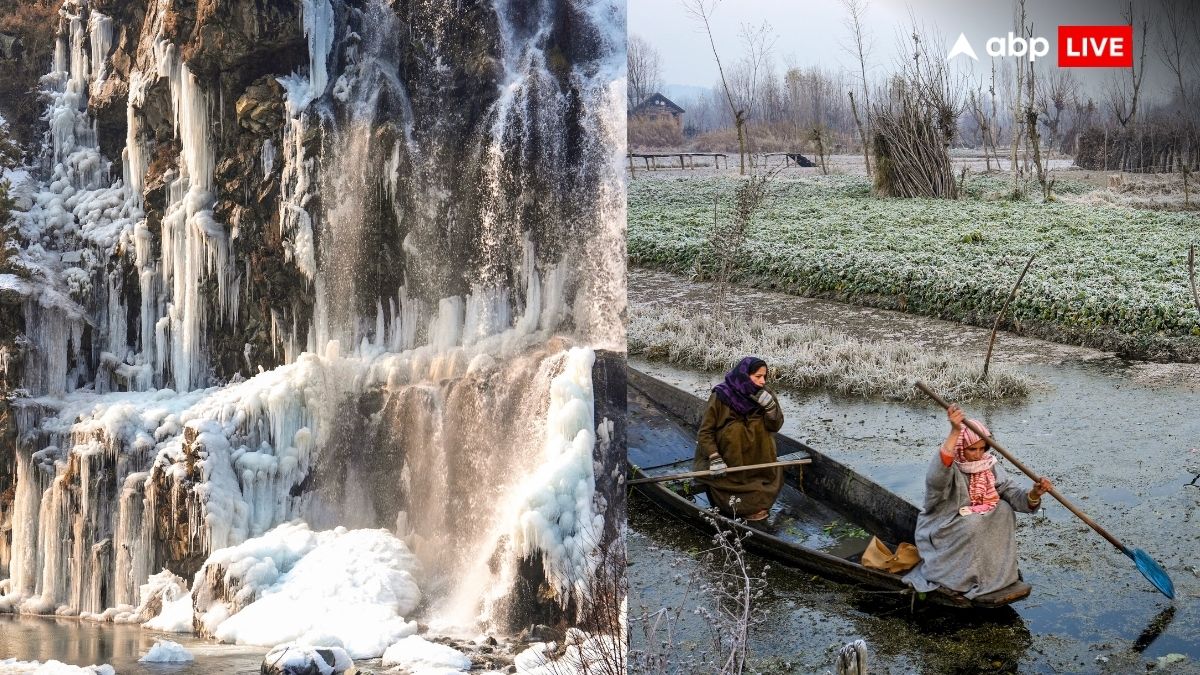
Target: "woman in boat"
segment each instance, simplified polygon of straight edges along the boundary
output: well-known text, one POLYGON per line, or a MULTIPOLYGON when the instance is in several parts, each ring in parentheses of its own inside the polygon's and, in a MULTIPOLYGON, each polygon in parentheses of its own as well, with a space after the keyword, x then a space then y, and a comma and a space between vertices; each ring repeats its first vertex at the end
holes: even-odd
MULTIPOLYGON (((925 505, 917 519, 915 538, 922 562, 903 579, 921 593, 931 591, 940 586, 972 598, 1000 590, 1018 581, 1017 554, 1014 535, 1016 511, 1031 513, 1039 509, 1041 497, 1053 486, 1045 477, 1026 491, 1012 482, 987 449, 986 442, 965 424, 962 409, 952 405, 948 411, 951 431, 927 470, 925 505)), ((978 421, 972 421, 990 436, 990 432, 978 421)))
POLYGON ((767 363, 756 357, 746 357, 725 376, 724 382, 714 387, 699 429, 694 464, 695 470, 711 470, 716 474, 701 480, 706 486, 710 502, 727 515, 757 522, 765 521, 782 485, 782 472, 777 468, 725 473, 726 468, 776 462, 776 445, 773 436, 783 425, 783 414, 773 393, 766 389, 767 363))

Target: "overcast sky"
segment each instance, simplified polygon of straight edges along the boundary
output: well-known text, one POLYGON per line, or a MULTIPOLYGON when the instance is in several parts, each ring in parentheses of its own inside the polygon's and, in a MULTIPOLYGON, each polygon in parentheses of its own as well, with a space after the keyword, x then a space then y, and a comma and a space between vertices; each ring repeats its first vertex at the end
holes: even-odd
MULTIPOLYGON (((723 0, 717 7, 712 21, 717 47, 725 63, 732 63, 745 51, 738 32, 742 23, 759 24, 768 20, 777 38, 774 54, 776 64, 816 65, 857 71, 856 59, 845 50, 851 44, 844 7, 835 0, 723 0)), ((989 69, 985 45, 990 36, 1006 36, 1014 25, 1012 0, 870 0, 865 25, 874 47, 868 59, 869 75, 881 76, 889 72, 900 55, 898 39, 907 35, 911 12, 922 23, 940 33, 946 42, 942 54, 947 53, 961 31, 965 34, 981 59, 977 74, 989 69)), ((703 31, 684 9, 681 0, 629 0, 628 30, 650 42, 661 54, 664 83, 674 85, 712 86, 717 80, 715 62, 703 31)), ((1056 62, 1058 25, 1111 25, 1121 23, 1122 2, 1111 0, 1029 0, 1026 7, 1036 35, 1050 40, 1050 53, 1043 61, 1051 68, 1056 62)), ((1147 88, 1154 91, 1169 86, 1169 76, 1153 41, 1146 54, 1147 88)), ((1073 69, 1076 77, 1093 89, 1112 76, 1112 69, 1073 69)), ((1158 0, 1134 2, 1135 14, 1151 12, 1150 33, 1157 32, 1158 0)), ((958 57, 956 63, 971 64, 969 57, 958 57)), ((1200 12, 1200 1, 1192 4, 1200 12)))

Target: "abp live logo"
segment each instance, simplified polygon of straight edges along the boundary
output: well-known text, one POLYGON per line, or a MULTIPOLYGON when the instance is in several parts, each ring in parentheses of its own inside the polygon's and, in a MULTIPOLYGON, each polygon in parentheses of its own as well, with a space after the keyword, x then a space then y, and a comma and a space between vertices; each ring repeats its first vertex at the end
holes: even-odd
MULTIPOLYGON (((1133 28, 1129 25, 1109 26, 1058 26, 1058 66, 1063 68, 1086 67, 1131 68, 1133 63, 1133 28)), ((1021 38, 1010 31, 1006 37, 991 37, 986 44, 986 53, 993 57, 1005 57, 1028 58, 1031 62, 1049 53, 1048 39, 1041 37, 1021 38)), ((978 61, 977 55, 964 34, 961 34, 947 56, 947 61, 962 54, 978 61)))
POLYGON ((1130 68, 1133 64, 1132 44, 1133 40, 1133 27, 1129 25, 1115 26, 1058 26, 1058 67, 1093 67, 1130 68))

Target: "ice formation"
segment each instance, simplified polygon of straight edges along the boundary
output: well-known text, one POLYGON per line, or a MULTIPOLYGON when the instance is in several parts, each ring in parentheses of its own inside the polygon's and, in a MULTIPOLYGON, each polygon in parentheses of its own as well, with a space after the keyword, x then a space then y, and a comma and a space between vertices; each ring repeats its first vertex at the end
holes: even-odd
POLYGON ((138 662, 151 663, 184 663, 193 661, 194 657, 186 648, 176 642, 160 639, 140 658, 138 662))
POLYGON ((197 576, 195 599, 198 620, 207 632, 224 642, 268 646, 287 642, 344 649, 353 658, 379 657, 390 643, 416 632, 416 624, 406 619, 422 598, 417 584, 418 564, 403 542, 384 530, 347 530, 343 528, 313 533, 304 523, 284 524, 262 536, 213 553, 197 576))
POLYGON ((440 673, 448 671, 454 673, 471 670, 472 660, 464 654, 448 646, 430 642, 419 636, 411 635, 389 646, 382 656, 382 664, 385 668, 398 667, 415 674, 433 671, 440 673))
POLYGON ((56 660, 51 660, 43 663, 36 661, 21 661, 10 657, 10 659, 0 659, 0 672, 15 675, 19 674, 40 675, 115 675, 116 671, 109 665, 93 665, 85 667, 78 667, 62 663, 56 660))
POLYGON ((333 675, 347 671, 353 666, 353 661, 345 650, 335 647, 321 647, 291 643, 276 645, 264 658, 264 663, 274 667, 279 672, 311 672, 312 666, 322 675, 333 675))
POLYGON ((552 380, 543 454, 534 472, 518 491, 523 501, 514 540, 517 550, 524 556, 541 550, 548 579, 564 597, 572 592, 586 593, 588 581, 595 572, 603 522, 604 504, 597 503, 593 465, 593 449, 596 444, 591 370, 595 359, 593 351, 573 347, 567 356, 563 372, 552 380))
MULTIPOLYGON (((41 166, 6 172, 17 204, 14 221, 21 245, 0 290, 21 299, 25 333, 15 347, 24 358, 19 382, 8 382, 12 350, 0 350, 0 368, 11 391, 18 436, 10 550, 1 550, 0 611, 70 615, 186 633, 194 624, 224 640, 269 645, 291 640, 339 646, 352 655, 376 655, 416 630, 408 616, 422 595, 464 627, 478 620, 484 596, 496 601, 512 585, 517 557, 539 555, 560 602, 584 589, 606 508, 594 491, 593 346, 621 348, 623 192, 619 156, 610 145, 623 139, 618 48, 605 61, 560 72, 549 55, 559 18, 550 2, 531 9, 528 24, 501 1, 497 80, 487 76, 479 137, 454 138, 427 103, 456 78, 431 35, 432 65, 421 82, 406 82, 397 55, 397 17, 388 3, 305 0, 299 5, 308 65, 284 77, 286 120, 252 157, 256 173, 278 177, 277 225, 283 258, 309 286, 293 290, 313 307, 311 319, 294 310, 297 297, 269 307, 270 359, 246 346, 236 373, 220 374, 212 356, 215 341, 240 329, 253 276, 234 223, 219 222, 222 95, 183 59, 187 49, 163 37, 163 11, 147 14, 145 47, 129 77, 120 176, 102 153, 87 103, 117 77, 113 20, 79 0, 66 0, 52 70, 42 80, 48 129, 41 166), (402 271, 380 270, 368 227, 385 216, 399 234, 391 263, 402 271), (559 181, 576 144, 592 154, 568 190, 559 181), (457 152, 476 172, 465 181, 442 165, 457 152), (340 582, 313 573, 334 565, 347 569, 340 582), (151 105, 162 105, 167 127, 155 129, 151 105), (480 217, 459 203, 479 198, 480 217), (150 169, 169 152, 166 174, 150 169), (228 582, 215 593, 212 574, 228 582)), ((614 0, 592 0, 580 6, 590 39, 619 44, 624 12, 614 0)), ((450 9, 433 7, 437 30, 445 30, 450 9)))
POLYGON ((601 634, 593 635, 575 628, 569 628, 564 640, 565 650, 556 656, 557 647, 555 643, 534 643, 514 659, 518 675, 584 675, 588 673, 605 672, 623 667, 625 660, 625 649, 619 637, 601 634))

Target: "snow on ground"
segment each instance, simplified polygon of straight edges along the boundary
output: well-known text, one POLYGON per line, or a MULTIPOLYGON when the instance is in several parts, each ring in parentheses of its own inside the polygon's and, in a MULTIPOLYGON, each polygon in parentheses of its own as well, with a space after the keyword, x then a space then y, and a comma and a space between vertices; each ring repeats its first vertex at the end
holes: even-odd
POLYGON ((583 675, 590 672, 610 672, 610 668, 604 668, 600 664, 611 664, 624 663, 626 656, 625 649, 617 637, 606 635, 591 635, 576 628, 569 628, 565 637, 566 649, 561 655, 555 657, 556 643, 535 643, 516 656, 515 663, 518 675, 583 675))
POLYGON ((312 672, 308 668, 315 666, 320 675, 332 675, 346 671, 353 666, 353 661, 344 649, 333 647, 322 647, 293 643, 286 643, 275 646, 264 658, 263 663, 274 668, 274 672, 312 672))
POLYGON ((448 646, 430 642, 417 635, 411 635, 393 644, 383 653, 382 662, 383 667, 400 667, 416 675, 428 675, 468 671, 471 667, 471 659, 464 654, 448 646))
POLYGON ((422 598, 416 580, 419 565, 404 543, 385 530, 347 530, 341 527, 329 531, 312 532, 305 523, 289 523, 241 544, 214 552, 198 574, 193 590, 201 624, 221 641, 242 644, 269 646, 293 641, 309 645, 344 648, 352 658, 373 658, 382 655, 388 646, 417 631, 416 623, 406 620, 422 598), (224 567, 223 585, 233 597, 219 597, 204 581, 217 566, 224 567))
POLYGON ((15 659, 0 659, 0 672, 10 675, 20 674, 43 675, 115 675, 115 670, 109 665, 93 665, 85 667, 79 667, 66 664, 53 660, 42 663, 35 661, 22 661, 15 659))
POLYGON ((178 643, 168 640, 157 640, 147 653, 138 662, 153 663, 181 663, 194 661, 194 657, 187 649, 178 643))

